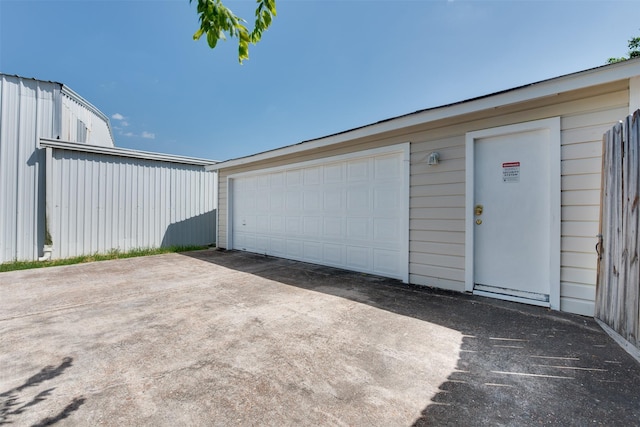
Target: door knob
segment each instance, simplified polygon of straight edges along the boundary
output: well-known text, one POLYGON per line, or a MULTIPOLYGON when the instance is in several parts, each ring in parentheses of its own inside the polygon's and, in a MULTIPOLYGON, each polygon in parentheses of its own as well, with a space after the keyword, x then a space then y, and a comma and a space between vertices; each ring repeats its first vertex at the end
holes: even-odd
POLYGON ((477 206, 476 204, 474 211, 476 216, 480 216, 483 212, 483 205, 479 204, 477 206))

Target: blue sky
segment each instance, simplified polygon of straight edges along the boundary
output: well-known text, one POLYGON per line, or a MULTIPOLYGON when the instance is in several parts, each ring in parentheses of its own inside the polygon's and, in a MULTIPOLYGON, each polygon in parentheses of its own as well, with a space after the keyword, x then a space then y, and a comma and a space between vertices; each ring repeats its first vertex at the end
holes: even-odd
MULTIPOLYGON (((221 160, 243 156, 331 134, 411 112, 450 103, 602 65, 608 57, 626 55, 628 38, 640 35, 640 1, 594 1, 300 0, 277 0, 278 16, 259 44, 250 48, 250 60, 238 65, 236 40, 231 39, 211 51, 204 40, 196 42, 191 39, 198 26, 195 5, 186 0, 80 0, 70 1, 0 0, 0 72, 60 82, 70 87, 110 117, 118 147, 146 150, 221 160)), ((255 1, 228 0, 224 3, 240 16, 252 18, 255 1)))

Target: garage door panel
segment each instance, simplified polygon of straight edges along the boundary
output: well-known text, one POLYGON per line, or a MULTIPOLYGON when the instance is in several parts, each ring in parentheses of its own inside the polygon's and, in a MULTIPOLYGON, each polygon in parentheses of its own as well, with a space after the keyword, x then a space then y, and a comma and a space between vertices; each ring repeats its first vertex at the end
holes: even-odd
POLYGON ((239 249, 256 252, 258 252, 258 248, 256 247, 255 240, 255 234, 251 233, 238 232, 238 233, 234 235, 235 242, 239 249))
POLYGON ((268 253, 270 244, 269 245, 269 240, 268 236, 256 235, 254 243, 256 251, 257 252, 263 254, 268 253))
POLYGON ((311 167, 303 170, 303 185, 318 185, 322 183, 322 167, 311 167))
POLYGON ((373 249, 373 256, 374 264, 373 268, 376 273, 383 275, 395 275, 399 274, 398 268, 399 262, 398 256, 398 251, 394 251, 381 249, 373 249))
POLYGON ((270 219, 268 215, 256 215, 255 220, 255 229, 258 230, 268 230, 269 228, 270 219))
POLYGON ((370 238, 369 232, 370 228, 369 223, 369 218, 348 217, 347 222, 346 235, 347 239, 366 240, 370 238))
POLYGON ((380 180, 397 179, 401 174, 402 163, 402 159, 395 155, 389 155, 387 156, 379 156, 374 159, 374 176, 376 180, 380 180))
POLYGON ((279 237, 269 237, 269 246, 270 254, 277 256, 286 256, 286 239, 279 237))
POLYGON ((239 249, 402 279, 406 280, 408 267, 408 238, 407 234, 408 213, 407 186, 408 166, 404 162, 405 153, 397 151, 392 153, 368 154, 339 161, 328 159, 325 164, 294 165, 286 169, 230 178, 232 195, 231 248, 239 249))
POLYGON ((256 191, 254 195, 255 205, 254 203, 254 208, 256 212, 269 212, 269 204, 270 206, 269 194, 266 192, 256 191))
POLYGON ((395 218, 373 218, 373 239, 380 243, 386 243, 393 246, 396 249, 398 249, 396 245, 397 237, 400 232, 400 225, 399 221, 395 218))
POLYGON ((343 200, 343 196, 344 190, 335 186, 334 188, 325 188, 323 195, 323 208, 324 212, 329 214, 337 212, 343 210, 344 206, 343 200))
POLYGON ((243 232, 256 232, 256 223, 255 225, 256 220, 255 215, 242 215, 244 216, 234 218, 234 226, 236 230, 243 232))
POLYGON ((296 216, 286 216, 286 225, 285 232, 287 235, 291 235, 298 236, 302 234, 302 226, 301 222, 302 222, 301 218, 296 216))
POLYGON ((303 241, 303 260, 311 262, 323 262, 323 247, 321 243, 317 242, 303 241))
POLYGON ((295 170, 287 171, 286 174, 286 183, 287 187, 298 186, 302 185, 302 171, 298 169, 299 170, 295 170))
POLYGON ((298 212, 302 210, 302 197, 303 193, 299 190, 292 191, 288 190, 286 193, 286 197, 285 208, 287 213, 298 212))
POLYGON ((344 180, 344 165, 341 163, 337 164, 331 164, 323 166, 323 173, 324 183, 342 183, 344 180))
POLYGON ((323 260, 326 264, 334 266, 345 266, 345 253, 344 246, 340 244, 323 243, 323 260))
POLYGON ((303 233, 305 237, 313 237, 317 238, 321 236, 322 224, 322 219, 319 217, 303 217, 303 233))
POLYGON ((303 194, 303 211, 308 212, 316 213, 321 209, 322 205, 321 201, 322 197, 320 190, 315 188, 316 187, 309 189, 308 186, 305 186, 305 191, 303 194))
POLYGON ((256 205, 256 194, 254 190, 246 189, 247 190, 239 189, 239 193, 243 195, 237 199, 238 206, 242 212, 250 212, 255 209, 256 205))
POLYGON ((270 212, 281 212, 285 211, 284 206, 285 197, 284 193, 277 193, 272 190, 269 194, 269 198, 270 202, 269 204, 270 208, 270 212))
POLYGON ((287 257, 293 259, 298 260, 302 260, 303 248, 302 241, 298 240, 290 239, 286 239, 286 253, 287 257))
POLYGON ((264 174, 266 175, 261 175, 256 177, 256 189, 258 190, 268 188, 270 187, 270 175, 268 174, 264 174))
POLYGON ((397 192, 398 184, 396 183, 385 183, 373 189, 373 207, 376 214, 380 214, 382 212, 386 212, 390 211, 395 212, 400 205, 401 207, 401 194, 397 192))
POLYGON ((345 219, 340 217, 323 217, 324 224, 323 229, 323 236, 326 238, 342 238, 344 235, 344 225, 345 219))
POLYGON ((270 223, 269 232, 275 234, 284 234, 285 232, 285 217, 281 215, 271 215, 270 218, 270 223))
POLYGON ((256 189, 256 178, 254 177, 248 177, 237 184, 239 189, 245 192, 256 189))
POLYGON ((349 268, 361 271, 366 271, 371 269, 371 264, 370 249, 366 247, 350 246, 346 246, 346 266, 349 268))
POLYGON ((370 190, 368 185, 364 185, 360 186, 352 186, 347 189, 347 206, 348 213, 353 214, 367 214, 371 212, 371 206, 369 206, 370 194, 369 195, 370 190))
POLYGON ((360 160, 355 160, 347 162, 347 173, 348 181, 350 182, 365 181, 369 180, 369 167, 370 159, 362 159, 360 160))
POLYGON ((269 184, 270 188, 275 188, 279 187, 284 186, 285 180, 285 173, 283 172, 274 172, 269 175, 269 184))

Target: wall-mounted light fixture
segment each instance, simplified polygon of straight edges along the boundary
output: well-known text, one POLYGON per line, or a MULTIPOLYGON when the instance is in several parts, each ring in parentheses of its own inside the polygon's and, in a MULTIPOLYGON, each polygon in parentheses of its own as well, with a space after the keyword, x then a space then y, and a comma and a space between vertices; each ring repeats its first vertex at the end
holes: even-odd
POLYGON ((436 165, 439 163, 440 158, 440 154, 437 152, 433 152, 429 154, 427 159, 427 163, 429 166, 436 165))

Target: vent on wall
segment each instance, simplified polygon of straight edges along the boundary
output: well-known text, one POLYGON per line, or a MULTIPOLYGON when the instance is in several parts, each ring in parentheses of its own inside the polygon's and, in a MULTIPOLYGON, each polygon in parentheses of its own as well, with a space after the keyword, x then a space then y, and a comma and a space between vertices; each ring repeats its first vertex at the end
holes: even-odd
POLYGON ((77 133, 76 142, 82 143, 86 143, 87 141, 87 128, 83 122, 79 119, 77 119, 77 133))

